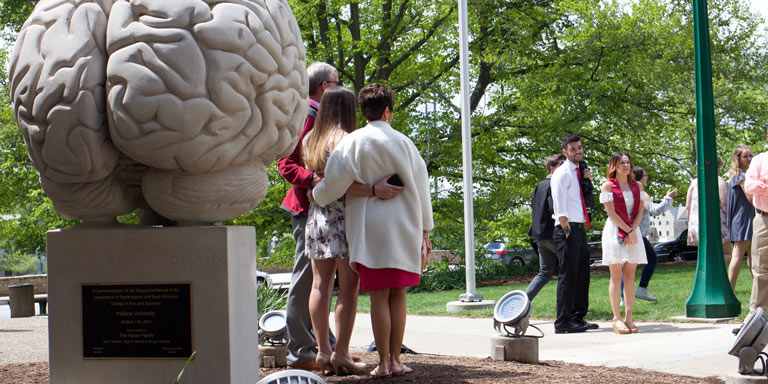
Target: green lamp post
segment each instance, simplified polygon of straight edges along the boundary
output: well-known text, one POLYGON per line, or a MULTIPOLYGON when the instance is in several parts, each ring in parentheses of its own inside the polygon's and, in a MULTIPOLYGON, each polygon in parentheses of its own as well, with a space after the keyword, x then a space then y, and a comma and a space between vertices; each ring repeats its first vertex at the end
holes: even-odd
POLYGON ((707 0, 693 0, 696 86, 697 159, 699 218, 699 240, 697 268, 692 291, 686 303, 686 316, 701 318, 735 317, 739 315, 741 307, 730 286, 726 272, 721 239, 718 186, 717 179, 718 175, 714 119, 714 109, 707 4, 707 0))

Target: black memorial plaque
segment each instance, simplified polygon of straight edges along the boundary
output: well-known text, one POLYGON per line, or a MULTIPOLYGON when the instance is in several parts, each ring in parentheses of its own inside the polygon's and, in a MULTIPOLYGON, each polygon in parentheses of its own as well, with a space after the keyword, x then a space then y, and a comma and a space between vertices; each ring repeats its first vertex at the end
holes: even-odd
POLYGON ((192 352, 191 290, 189 283, 152 284, 104 284, 82 285, 83 335, 84 358, 188 358, 192 352))

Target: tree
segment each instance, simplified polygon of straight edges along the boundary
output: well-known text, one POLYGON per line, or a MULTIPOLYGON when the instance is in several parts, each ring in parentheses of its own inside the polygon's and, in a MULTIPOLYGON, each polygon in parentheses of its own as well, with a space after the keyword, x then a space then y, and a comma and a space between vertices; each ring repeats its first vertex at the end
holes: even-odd
MULTIPOLYGON (((695 107, 692 14, 689 0, 471 0, 469 4, 473 165, 476 196, 474 206, 478 244, 500 237, 509 237, 512 243, 524 244, 529 217, 526 209, 534 185, 545 176, 544 157, 560 150, 559 139, 569 132, 582 133, 587 159, 600 185, 609 155, 618 149, 631 153, 635 164, 643 166, 652 177, 649 192, 658 197, 669 185, 685 190, 695 169, 695 107)), ((433 179, 436 246, 461 250, 464 239, 460 117, 455 98, 459 88, 456 2, 431 0, 289 0, 303 33, 309 61, 325 61, 338 68, 343 81, 356 91, 373 81, 385 82, 397 91, 394 127, 410 136, 421 151, 433 179)), ((767 91, 762 78, 768 64, 765 35, 759 29, 759 19, 743 0, 709 0, 719 154, 727 161, 736 143, 750 143, 756 153, 767 149, 762 135, 768 125, 767 91)), ((62 223, 41 194, 34 171, 28 162, 4 98, 1 147, 4 185, 0 190, 3 212, 19 213, 40 209, 35 223, 24 224, 41 240, 43 230, 62 223)), ((260 248, 274 236, 282 238, 290 233, 288 215, 278 208, 289 186, 271 166, 270 189, 264 202, 251 212, 227 223, 256 226, 260 248)), ((0 22, 9 30, 18 29, 34 1, 0 0, 0 22)), ((599 206, 594 212, 598 228, 604 214, 599 206)))

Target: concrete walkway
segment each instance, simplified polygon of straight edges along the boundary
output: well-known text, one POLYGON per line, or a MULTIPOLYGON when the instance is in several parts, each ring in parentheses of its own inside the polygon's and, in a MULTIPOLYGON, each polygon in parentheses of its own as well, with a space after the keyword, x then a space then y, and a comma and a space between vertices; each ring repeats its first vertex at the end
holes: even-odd
MULTIPOLYGON (((532 320, 532 324, 540 327, 546 336, 539 341, 540 360, 556 360, 589 365, 626 366, 664 372, 702 377, 713 376, 725 377, 736 372, 737 359, 727 354, 735 338, 732 334, 733 324, 684 323, 637 323, 641 333, 629 335, 618 335, 613 333, 609 323, 601 321, 599 330, 578 334, 554 334, 552 322, 532 320)), ((475 357, 487 357, 491 355, 490 337, 494 334, 491 318, 439 317, 408 315, 404 344, 419 353, 475 357)), ((47 361, 48 339, 47 316, 11 319, 3 315, 0 319, 0 365, 12 363, 47 361)), ((367 348, 373 339, 369 314, 359 313, 351 342, 353 348, 367 348)), ((537 334, 536 329, 529 328, 527 335, 537 334)))
MULTIPOLYGON (((640 334, 620 335, 613 333, 610 322, 599 322, 600 329, 578 334, 554 334, 553 322, 531 320, 545 333, 539 344, 540 360, 557 360, 588 365, 624 366, 699 377, 718 376, 722 378, 737 371, 737 359, 727 353, 736 337, 731 333, 734 324, 683 323, 655 323, 637 322, 640 334)), ((408 315, 404 344, 419 353, 475 357, 491 357, 490 337, 494 334, 492 318, 433 317, 408 315)), ((351 343, 354 347, 367 347, 373 339, 369 315, 360 313, 357 317, 351 343)), ((529 328, 527 335, 539 334, 535 329, 529 328)))

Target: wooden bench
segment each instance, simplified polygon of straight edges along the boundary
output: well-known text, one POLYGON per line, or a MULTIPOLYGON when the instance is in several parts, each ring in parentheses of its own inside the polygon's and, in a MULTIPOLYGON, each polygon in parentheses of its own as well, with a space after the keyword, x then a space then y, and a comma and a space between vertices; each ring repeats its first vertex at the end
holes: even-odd
MULTIPOLYGON (((47 305, 48 301, 47 294, 34 294, 34 302, 38 303, 39 309, 39 314, 47 314, 47 305)), ((10 296, 2 296, 0 299, 0 305, 10 305, 10 296)))

